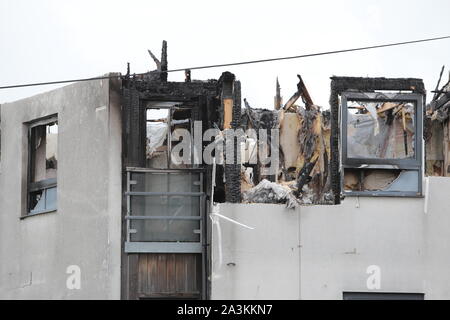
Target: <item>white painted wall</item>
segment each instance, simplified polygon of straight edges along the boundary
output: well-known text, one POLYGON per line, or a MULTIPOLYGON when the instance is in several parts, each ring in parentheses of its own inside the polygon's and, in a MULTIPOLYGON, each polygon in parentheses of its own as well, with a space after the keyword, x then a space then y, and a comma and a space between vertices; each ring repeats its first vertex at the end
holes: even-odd
POLYGON ((108 80, 99 80, 78 83, 12 103, 1 105, 1 144, 2 152, 0 178, 0 299, 120 299, 121 205, 121 138, 120 105, 118 93, 118 84, 108 80), (23 123, 55 113, 58 113, 58 136, 57 211, 19 219, 26 206, 27 126, 23 123), (81 290, 69 290, 66 286, 68 265, 78 265, 81 269, 81 290))
POLYGON ((283 205, 253 204, 220 204, 219 213, 255 228, 250 230, 220 219, 222 242, 218 238, 218 229, 214 225, 212 243, 213 255, 212 299, 341 299, 344 291, 370 292, 365 283, 369 276, 366 272, 368 266, 377 264, 381 269, 381 288, 377 292, 398 292, 425 293, 425 299, 450 299, 450 195, 450 178, 430 177, 427 202, 424 198, 393 198, 347 197, 339 206, 307 206, 294 210, 285 209, 283 205), (223 263, 219 265, 219 246, 223 251, 223 263), (429 207, 424 207, 426 201, 429 207))

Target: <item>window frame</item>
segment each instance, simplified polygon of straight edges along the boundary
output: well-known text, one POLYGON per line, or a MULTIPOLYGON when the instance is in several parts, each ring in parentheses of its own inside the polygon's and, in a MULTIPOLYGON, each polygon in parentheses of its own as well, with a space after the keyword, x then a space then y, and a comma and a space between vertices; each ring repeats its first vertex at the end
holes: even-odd
MULTIPOLYGON (((172 146, 173 148, 172 139, 173 113, 177 108, 189 110, 192 114, 193 107, 187 106, 187 102, 182 102, 170 100, 166 101, 160 100, 147 100, 145 103, 145 124, 144 128, 145 134, 145 143, 144 150, 146 150, 147 126, 148 123, 152 121, 147 118, 147 112, 150 110, 168 110, 167 125, 168 127, 166 139, 167 139, 167 167, 161 169, 178 169, 172 162, 172 146), (184 104, 186 107, 182 107, 184 104)), ((199 168, 199 166, 195 164, 194 157, 194 152, 192 152, 191 157, 191 164, 190 169, 199 168)), ((190 132, 192 137, 194 130, 193 126, 194 122, 190 119, 190 132)), ((194 141, 190 140, 191 147, 195 146, 194 145, 194 141)))
POLYGON ((127 187, 125 194, 126 200, 126 207, 127 213, 125 217, 126 225, 126 234, 124 252, 130 253, 202 253, 205 242, 205 234, 203 233, 205 220, 205 205, 206 195, 204 190, 203 181, 205 170, 196 168, 182 169, 154 169, 146 168, 126 167, 127 187), (131 225, 131 220, 157 220, 159 219, 178 221, 183 220, 192 220, 199 221, 199 229, 197 229, 199 236, 199 241, 136 241, 132 240, 131 235, 136 232, 131 225), (153 216, 149 215, 145 216, 141 216, 133 215, 131 208, 131 196, 151 196, 153 195, 164 196, 177 195, 199 199, 199 215, 191 216, 153 216), (137 192, 131 191, 131 187, 137 182, 130 178, 132 173, 176 174, 199 173, 199 192, 137 192))
MULTIPOLYGON (((35 154, 32 149, 33 134, 33 130, 37 127, 44 126, 55 123, 58 125, 58 114, 53 114, 48 116, 31 121, 26 123, 28 136, 27 145, 28 154, 27 161, 27 179, 26 202, 26 206, 25 211, 21 218, 23 218, 41 214, 53 212, 57 211, 57 201, 56 199, 55 207, 47 208, 40 210, 36 210, 32 211, 30 207, 31 198, 31 194, 38 191, 43 191, 42 195, 44 198, 44 203, 46 202, 47 190, 52 188, 56 188, 57 193, 57 178, 52 178, 40 180, 35 182, 31 182, 31 179, 34 174, 34 168, 35 154)), ((59 127, 58 129, 58 135, 59 133, 59 127)))
POLYGON ((413 197, 422 197, 423 155, 423 95, 416 93, 399 93, 365 92, 348 90, 341 93, 340 109, 341 127, 340 133, 341 147, 341 189, 344 195, 351 196, 390 196, 413 197), (414 118, 415 123, 414 142, 414 158, 397 159, 391 158, 386 159, 370 158, 352 158, 348 157, 348 127, 348 101, 352 100, 368 102, 409 102, 414 103, 415 107, 414 118), (381 169, 410 170, 418 172, 418 192, 404 191, 344 191, 344 169, 381 169))

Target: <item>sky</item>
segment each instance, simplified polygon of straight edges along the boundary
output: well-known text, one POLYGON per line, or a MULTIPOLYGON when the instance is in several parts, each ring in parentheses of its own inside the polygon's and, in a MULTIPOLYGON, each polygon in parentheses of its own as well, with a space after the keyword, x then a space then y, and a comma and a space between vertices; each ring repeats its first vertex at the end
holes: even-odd
MULTIPOLYGON (((130 61, 132 73, 145 72, 156 68, 146 50, 150 49, 159 56, 162 40, 167 40, 169 69, 296 55, 450 35, 450 0, 408 1, 397 0, 297 1, 234 1, 201 1, 79 0, 0 0, 0 86, 34 82, 41 82, 99 76, 111 72, 126 73, 126 63, 130 61)), ((202 80, 219 78, 223 71, 233 72, 242 85, 242 97, 247 99, 252 107, 273 108, 276 76, 280 81, 282 95, 285 103, 296 90, 297 74, 301 74, 315 104, 328 108, 330 76, 407 77, 422 78, 429 93, 435 88, 442 65, 450 66, 450 39, 434 42, 285 61, 191 71, 192 78, 202 80)), ((0 90, 0 103, 9 102, 53 89, 62 85, 0 90)), ((169 73, 169 81, 184 81, 184 72, 169 73)), ((448 80, 448 67, 442 81, 448 80)))

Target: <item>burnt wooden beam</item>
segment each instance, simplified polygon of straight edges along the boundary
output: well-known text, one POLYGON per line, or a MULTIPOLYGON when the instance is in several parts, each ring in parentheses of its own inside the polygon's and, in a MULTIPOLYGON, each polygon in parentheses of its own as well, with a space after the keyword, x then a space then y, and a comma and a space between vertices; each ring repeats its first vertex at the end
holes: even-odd
POLYGON ((282 105, 281 90, 279 82, 278 77, 276 79, 276 93, 274 99, 274 106, 275 110, 279 110, 280 109, 282 105))
POLYGON ((297 178, 297 185, 296 183, 297 190, 293 193, 298 197, 299 195, 302 191, 303 186, 311 181, 312 177, 311 178, 310 174, 315 165, 316 161, 312 162, 309 162, 304 165, 300 171, 297 178))
POLYGON ((431 107, 433 111, 440 109, 442 107, 450 101, 450 91, 448 92, 442 93, 441 97, 437 100, 432 101, 430 104, 431 107))
POLYGON ((299 78, 299 82, 298 87, 301 92, 300 96, 301 94, 302 99, 305 104, 306 109, 308 109, 314 104, 304 83, 301 76, 299 75, 296 76, 299 78))
POLYGON ((434 92, 435 93, 433 97, 433 101, 434 100, 437 98, 438 94, 439 93, 435 92, 439 90, 439 87, 442 77, 445 66, 444 64, 441 69, 440 75, 437 83, 436 88, 434 92))
POLYGON ((190 69, 186 69, 185 72, 185 82, 191 82, 191 71, 190 69))
POLYGON ((155 62, 157 70, 156 68, 156 70, 160 72, 161 70, 161 63, 157 57, 151 52, 152 51, 148 49, 148 52, 150 56, 153 60, 155 62))
POLYGON ((286 103, 283 107, 283 110, 287 110, 291 108, 298 99, 300 97, 301 93, 299 90, 297 90, 286 103))
POLYGON ((331 77, 335 91, 340 93, 346 90, 351 89, 359 90, 364 91, 385 90, 404 91, 411 91, 415 93, 425 94, 426 92, 423 81, 422 79, 412 78, 389 78, 379 77, 375 78, 357 77, 331 77))
POLYGON ((282 110, 289 110, 300 97, 302 97, 302 101, 304 102, 306 109, 309 109, 313 104, 313 102, 305 85, 300 75, 296 75, 299 79, 299 81, 297 85, 297 90, 284 106, 282 110))

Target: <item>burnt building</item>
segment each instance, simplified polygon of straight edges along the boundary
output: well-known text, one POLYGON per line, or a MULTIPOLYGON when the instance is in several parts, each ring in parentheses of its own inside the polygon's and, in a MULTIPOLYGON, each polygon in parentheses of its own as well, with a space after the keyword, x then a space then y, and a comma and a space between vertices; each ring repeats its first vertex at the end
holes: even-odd
POLYGON ((99 79, 77 83, 25 99, 0 105, 1 152, 0 160, 0 298, 101 299, 271 299, 448 298, 450 278, 445 270, 450 258, 446 246, 450 221, 447 211, 450 182, 447 178, 448 138, 448 84, 436 89, 431 104, 426 105, 423 81, 415 78, 398 79, 331 77, 330 109, 316 106, 301 75, 295 92, 284 105, 278 80, 273 109, 251 107, 251 99, 242 99, 241 84, 236 75, 225 71, 212 80, 194 80, 190 70, 185 70, 185 81, 173 82, 168 79, 167 45, 164 41, 161 58, 150 52, 157 70, 142 74, 109 74, 99 79))

